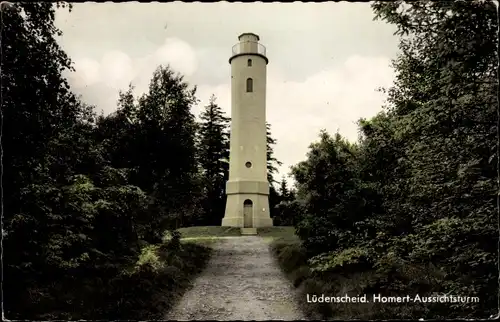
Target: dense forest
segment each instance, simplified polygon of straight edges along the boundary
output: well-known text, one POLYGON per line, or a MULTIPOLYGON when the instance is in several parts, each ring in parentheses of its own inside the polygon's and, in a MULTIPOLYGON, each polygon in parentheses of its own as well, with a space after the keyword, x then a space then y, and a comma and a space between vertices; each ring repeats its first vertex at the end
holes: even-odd
MULTIPOLYGON (((213 96, 197 121, 191 110, 198 101, 195 88, 186 83, 180 75, 167 66, 159 66, 151 77, 148 93, 134 98, 132 86, 120 93, 116 112, 109 115, 96 115, 97 107, 87 105, 73 93, 62 72, 72 69, 72 62, 55 41, 60 32, 54 25, 55 9, 65 3, 17 3, 2 5, 2 62, 3 238, 5 312, 9 318, 79 318, 100 317, 117 318, 114 308, 101 308, 102 299, 119 295, 118 301, 138 290, 125 290, 134 278, 145 279, 147 265, 138 270, 136 263, 142 250, 170 239, 169 254, 174 254, 179 246, 177 228, 195 225, 220 225, 225 205, 225 183, 228 171, 229 121, 213 96)), ((268 124, 269 180, 273 181, 278 161, 274 158, 272 147, 276 142, 271 136, 268 124)), ((273 203, 279 203, 279 194, 273 189, 273 203)), ((133 313, 122 310, 123 317, 131 318, 133 313)), ((148 287, 138 282, 137 289, 148 287)))
MULTIPOLYGON (((312 277, 321 280, 324 287, 317 286, 318 293, 333 294, 339 287, 338 281, 347 277, 356 294, 376 293, 404 295, 425 294, 444 294, 479 297, 479 303, 436 303, 408 308, 395 305, 371 309, 363 318, 438 318, 467 317, 485 318, 498 313, 498 158, 498 14, 496 5, 491 1, 423 1, 407 3, 395 2, 375 2, 372 7, 377 18, 397 26, 401 52, 392 64, 398 75, 392 88, 387 89, 388 99, 383 111, 374 118, 359 120, 360 141, 353 144, 338 134, 321 133, 319 141, 311 145, 307 159, 293 167, 293 175, 297 184, 297 199, 287 205, 290 213, 294 213, 297 232, 302 240, 303 259, 312 269, 312 277)), ((325 315, 334 315, 330 308, 323 305, 325 315)), ((287 257, 293 249, 281 250, 281 256, 287 257)), ((343 312, 345 318, 353 317, 353 312, 343 312)))
MULTIPOLYGON (((2 3, 2 86, 2 234, 4 314, 8 319, 84 319, 153 318, 167 305, 154 297, 154 288, 173 292, 187 283, 187 275, 200 269, 209 251, 201 246, 180 244, 177 228, 196 225, 219 225, 224 213, 228 164, 229 120, 213 96, 197 120, 191 110, 198 102, 196 88, 168 66, 159 66, 152 76, 147 93, 136 98, 132 85, 121 92, 115 113, 102 116, 73 93, 62 72, 72 69, 72 62, 55 40, 61 32, 53 25, 56 8, 72 6, 62 3, 2 3), (151 259, 151 249, 161 249, 163 266, 151 259), (145 308, 152 303, 158 304, 158 313, 145 308)), ((359 120, 360 141, 351 143, 340 135, 321 132, 319 142, 312 143, 306 160, 292 167, 296 187, 287 187, 287 181, 276 178, 278 162, 273 154, 274 140, 268 123, 268 169, 271 186, 270 202, 275 225, 293 225, 302 242, 299 247, 315 278, 324 279, 324 286, 350 274, 372 274, 360 283, 355 291, 393 294, 434 293, 481 297, 479 303, 434 304, 396 312, 399 317, 487 317, 498 312, 498 216, 497 212, 498 144, 498 34, 497 9, 493 1, 401 2, 376 2, 372 5, 376 18, 397 26, 401 52, 393 64, 397 76, 382 112, 371 119, 359 120)), ((382 309, 369 317, 389 317, 382 309)))

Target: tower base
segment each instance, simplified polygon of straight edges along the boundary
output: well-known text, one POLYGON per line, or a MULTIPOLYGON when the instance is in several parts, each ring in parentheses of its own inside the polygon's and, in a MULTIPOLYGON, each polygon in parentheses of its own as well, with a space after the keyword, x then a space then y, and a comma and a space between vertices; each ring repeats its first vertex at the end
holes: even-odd
POLYGON ((229 194, 227 198, 225 216, 222 221, 222 226, 231 227, 252 228, 269 227, 273 226, 272 218, 270 218, 268 195, 258 194, 229 194))

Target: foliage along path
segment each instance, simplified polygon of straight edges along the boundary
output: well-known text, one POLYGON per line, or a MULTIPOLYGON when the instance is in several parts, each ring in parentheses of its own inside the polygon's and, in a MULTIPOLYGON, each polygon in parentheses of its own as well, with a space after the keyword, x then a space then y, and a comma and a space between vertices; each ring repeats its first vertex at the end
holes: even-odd
POLYGON ((214 247, 214 253, 204 272, 195 281, 192 289, 188 291, 172 310, 165 316, 166 320, 270 320, 276 319, 287 320, 304 320, 305 318, 297 306, 297 302, 294 296, 295 291, 278 267, 272 258, 266 243, 261 237, 253 236, 243 237, 224 237, 214 247))

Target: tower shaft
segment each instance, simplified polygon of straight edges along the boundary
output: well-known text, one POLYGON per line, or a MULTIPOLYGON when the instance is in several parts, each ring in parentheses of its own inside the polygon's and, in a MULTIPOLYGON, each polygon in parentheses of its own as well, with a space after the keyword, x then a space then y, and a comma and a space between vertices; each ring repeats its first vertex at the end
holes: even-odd
POLYGON ((269 184, 267 180, 266 96, 267 59, 264 46, 259 43, 259 38, 256 34, 246 33, 239 37, 240 42, 233 47, 233 54, 229 61, 231 65, 231 117, 229 179, 226 185, 227 198, 225 215, 221 226, 244 227, 267 227, 272 226, 269 209, 269 184))

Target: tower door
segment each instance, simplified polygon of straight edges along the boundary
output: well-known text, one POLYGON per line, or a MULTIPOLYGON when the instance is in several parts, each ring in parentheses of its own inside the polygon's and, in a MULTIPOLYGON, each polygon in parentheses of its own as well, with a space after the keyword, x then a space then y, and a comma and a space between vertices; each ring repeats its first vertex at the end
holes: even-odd
POLYGON ((243 211, 244 219, 244 228, 251 228, 253 225, 253 202, 250 200, 248 199, 244 201, 244 207, 243 211))

